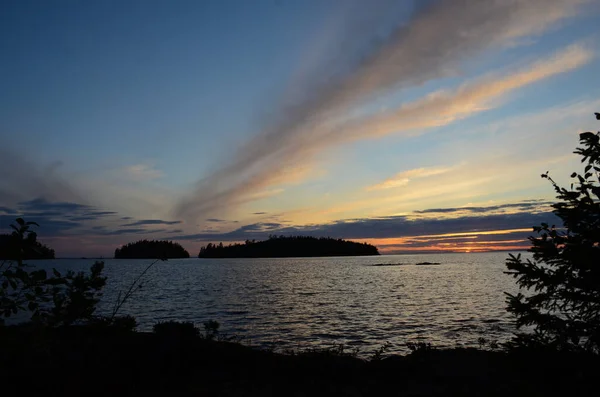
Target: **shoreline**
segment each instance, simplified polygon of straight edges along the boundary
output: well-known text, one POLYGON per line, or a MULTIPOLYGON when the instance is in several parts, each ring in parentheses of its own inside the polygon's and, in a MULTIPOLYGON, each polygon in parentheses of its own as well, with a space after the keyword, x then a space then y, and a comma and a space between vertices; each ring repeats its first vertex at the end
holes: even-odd
POLYGON ((114 395, 115 391, 137 395, 163 393, 170 395, 263 396, 274 395, 315 396, 357 396, 388 395, 439 396, 453 395, 472 396, 498 396, 525 395, 529 396, 592 395, 596 387, 595 376, 599 367, 599 359, 581 355, 534 352, 510 353, 469 348, 435 350, 424 345, 416 346, 411 354, 387 356, 374 354, 369 361, 357 358, 340 349, 316 349, 284 354, 254 348, 231 342, 217 341, 189 333, 187 327, 174 327, 163 333, 130 332, 117 329, 74 326, 62 329, 38 330, 34 329, 2 330, 1 341, 0 368, 10 381, 7 388, 14 387, 19 394, 77 396, 93 391, 95 395, 114 395))

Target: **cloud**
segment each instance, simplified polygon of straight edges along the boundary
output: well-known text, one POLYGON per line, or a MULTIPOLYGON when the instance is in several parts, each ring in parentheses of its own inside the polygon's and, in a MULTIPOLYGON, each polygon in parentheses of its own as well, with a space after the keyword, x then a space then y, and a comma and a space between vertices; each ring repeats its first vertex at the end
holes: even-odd
POLYGON ((95 216, 89 215, 85 216, 82 216, 72 217, 71 220, 76 221, 86 221, 95 220, 99 219, 95 216))
MULTIPOLYGON (((107 236, 114 236, 132 234, 147 234, 151 232, 147 229, 143 228, 127 228, 123 229, 120 229, 104 231, 100 231, 96 234, 107 236)), ((157 232, 164 232, 164 228, 160 230, 156 231, 157 232)))
POLYGON ((267 214, 267 212, 254 212, 253 215, 260 215, 267 214))
POLYGON ((227 222, 228 221, 216 218, 209 218, 205 220, 208 222, 219 223, 223 222, 227 222))
POLYGON ((14 222, 17 216, 23 217, 28 221, 34 221, 40 224, 40 231, 47 236, 67 233, 85 229, 89 223, 113 219, 117 212, 100 210, 95 207, 88 205, 72 202, 50 201, 43 198, 37 198, 31 200, 23 201, 18 203, 12 208, 6 208, 5 215, 0 215, 0 226, 6 226, 14 222))
MULTIPOLYGON (((6 214, 0 214, 0 226, 5 227, 14 222, 16 217, 21 216, 30 221, 35 221, 40 224, 40 232, 46 239, 61 236, 116 236, 132 234, 152 234, 165 232, 170 233, 167 229, 149 229, 142 226, 159 225, 173 225, 183 223, 179 221, 149 220, 141 220, 122 225, 118 225, 119 220, 133 218, 129 217, 117 217, 117 212, 100 210, 93 206, 72 202, 55 202, 40 198, 31 200, 21 202, 14 208, 6 208, 6 214)), ((177 232, 182 233, 181 228, 177 232)))
POLYGON ((163 172, 154 168, 153 166, 145 164, 135 164, 137 165, 132 165, 125 168, 125 172, 128 177, 136 181, 144 181, 158 179, 164 176, 163 172))
POLYGON ((24 144, 20 146, 11 140, 11 132, 0 132, 0 206, 12 208, 25 201, 39 197, 50 202, 66 202, 108 208, 139 218, 145 218, 150 213, 159 218, 168 218, 166 213, 171 205, 172 190, 155 183, 132 183, 146 181, 159 176, 161 172, 146 164, 139 164, 128 167, 114 166, 114 160, 102 165, 99 169, 89 170, 74 168, 72 163, 58 161, 44 161, 48 154, 36 155, 32 148, 24 144))
POLYGON ((78 218, 95 219, 110 217, 117 215, 117 212, 100 210, 93 206, 72 202, 50 201, 43 198, 38 198, 20 202, 13 208, 7 208, 7 212, 29 216, 46 218, 59 216, 68 219, 74 220, 78 218))
MULTIPOLYGON (((116 222, 120 220, 132 220, 132 217, 117 217, 118 213, 113 211, 100 210, 93 206, 72 202, 55 202, 40 198, 19 202, 14 208, 0 207, 0 211, 4 212, 1 219, 3 225, 13 222, 17 216, 42 223, 47 232, 59 233, 79 228, 86 228, 90 230, 100 230, 106 228, 106 225, 91 225, 90 222, 105 221, 116 222)), ((130 228, 104 234, 120 234, 146 232, 154 232, 158 230, 143 229, 139 228, 135 229, 131 228, 136 226, 163 225, 172 225, 181 224, 183 221, 171 221, 152 219, 143 219, 115 227, 130 228)))
MULTIPOLYGON (((70 232, 84 226, 85 225, 81 222, 71 220, 48 218, 39 216, 35 217, 28 217, 24 216, 25 221, 33 221, 40 224, 39 232, 46 236, 62 234, 70 232)), ((8 225, 15 223, 15 215, 0 215, 0 225, 3 229, 8 227, 8 225)))
MULTIPOLYGON (((340 220, 335 222, 300 226, 290 226, 280 223, 255 223, 246 225, 229 232, 210 232, 173 236, 174 240, 209 241, 241 241, 249 239, 264 239, 273 234, 280 235, 304 235, 320 237, 325 236, 350 239, 396 239, 400 238, 427 239, 444 239, 450 237, 458 237, 465 238, 469 236, 485 235, 489 241, 491 235, 519 232, 531 234, 531 228, 542 223, 559 223, 559 219, 547 208, 543 210, 541 206, 546 202, 519 202, 493 206, 467 207, 468 213, 461 213, 465 208, 431 209, 416 211, 411 215, 377 217, 340 220), (439 218, 423 217, 421 214, 455 213, 455 217, 439 218), (514 212, 502 212, 501 209, 513 209, 514 212)), ((526 235, 518 235, 524 239, 526 235)))
POLYGON ((172 221, 158 220, 153 219, 149 220, 141 220, 126 224, 122 225, 124 227, 140 226, 145 225, 173 225, 182 223, 182 221, 172 221))
POLYGON ((336 141, 361 139, 379 137, 400 131, 405 131, 446 125, 457 120, 470 116, 475 113, 495 107, 493 103, 509 92, 557 74, 577 68, 589 62, 593 57, 593 52, 579 45, 572 45, 550 57, 534 63, 520 70, 503 75, 490 75, 470 83, 464 84, 454 91, 438 91, 412 103, 406 104, 395 110, 385 112, 357 121, 342 126, 343 135, 330 135, 329 138, 336 141))
POLYGON ((420 214, 442 214, 462 212, 479 213, 483 213, 496 212, 500 210, 510 209, 519 211, 532 211, 537 210, 536 212, 542 211, 547 213, 549 205, 553 204, 552 202, 540 200, 524 200, 523 202, 517 203, 511 203, 492 206, 476 207, 439 208, 435 208, 423 210, 418 210, 413 212, 420 214))
POLYGON ((69 202, 52 202, 47 200, 43 198, 37 198, 30 200, 21 202, 19 206, 21 210, 26 211, 44 212, 49 211, 58 211, 68 213, 76 212, 82 210, 86 211, 92 207, 85 205, 77 203, 69 202))
POLYGON ((423 238, 418 238, 414 237, 395 239, 374 239, 366 240, 368 243, 376 245, 381 253, 388 254, 412 252, 410 253, 453 252, 480 252, 502 250, 523 250, 529 248, 530 243, 526 238, 533 233, 531 231, 499 230, 497 234, 490 235, 486 234, 461 237, 442 237, 430 236, 423 238))
POLYGON ((449 248, 471 244, 478 245, 483 249, 482 245, 490 245, 494 246, 499 245, 521 245, 525 247, 529 244, 528 237, 533 234, 531 230, 525 231, 517 229, 511 229, 507 230, 498 230, 493 234, 477 234, 462 236, 453 236, 449 237, 444 235, 414 236, 397 239, 382 239, 378 240, 378 246, 387 248, 385 250, 404 248, 426 248, 438 247, 442 248, 449 247, 449 248))
POLYGON ((44 166, 40 166, 33 163, 17 150, 10 148, 10 142, 3 142, 0 137, 0 202, 4 205, 13 205, 19 202, 36 197, 40 197, 52 201, 70 201, 85 202, 80 192, 69 183, 60 174, 61 162, 55 162, 44 166))
POLYGON ((370 186, 365 189, 368 191, 386 189, 404 186, 409 183, 411 179, 420 178, 424 178, 437 175, 443 174, 451 170, 451 168, 438 167, 436 168, 419 168, 401 172, 395 175, 394 177, 386 179, 386 180, 378 184, 370 186))
POLYGON ((183 232, 183 230, 181 229, 176 229, 168 231, 165 233, 170 234, 179 234, 183 232))
MULTIPOLYGON (((354 116, 359 105, 378 95, 394 90, 416 86, 434 79, 454 75, 464 60, 525 36, 540 33, 563 19, 576 14, 583 1, 571 0, 531 0, 497 1, 464 0, 459 3, 452 1, 439 1, 421 9, 407 23, 400 26, 385 39, 374 40, 371 46, 362 46, 338 57, 327 57, 332 61, 317 69, 316 73, 287 91, 298 92, 296 103, 283 107, 275 118, 266 123, 262 131, 242 147, 231 163, 199 182, 193 192, 180 200, 175 211, 178 217, 195 218, 265 197, 260 193, 272 191, 275 186, 286 183, 286 171, 314 160, 317 154, 325 149, 349 142, 446 124, 494 106, 496 101, 513 90, 582 65, 591 59, 592 53, 580 47, 573 47, 519 71, 500 76, 488 76, 463 86, 454 91, 441 91, 388 112, 354 116), (339 69, 337 74, 328 72, 326 82, 318 73, 339 69)), ((372 26, 348 32, 348 41, 365 34, 372 35, 372 26)))

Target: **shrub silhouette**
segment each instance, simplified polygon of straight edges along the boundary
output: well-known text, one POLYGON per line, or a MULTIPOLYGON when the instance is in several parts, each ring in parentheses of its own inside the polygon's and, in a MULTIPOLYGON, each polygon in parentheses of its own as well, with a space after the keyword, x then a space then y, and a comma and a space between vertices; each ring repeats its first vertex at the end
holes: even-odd
POLYGON ((209 320, 203 323, 205 332, 204 334, 204 338, 208 340, 212 340, 216 339, 219 335, 219 331, 220 325, 217 321, 213 320, 209 320))
POLYGON ((200 336, 200 332, 198 328, 191 322, 165 321, 167 322, 159 322, 153 326, 153 331, 155 334, 167 337, 184 338, 192 338, 200 336))
POLYGON ((55 251, 49 247, 37 241, 37 233, 30 229, 31 226, 40 226, 34 222, 24 222, 22 218, 17 218, 17 225, 10 225, 14 232, 10 234, 0 234, 0 259, 9 260, 18 260, 20 257, 24 260, 37 259, 55 259, 55 251), (23 238, 19 237, 21 227, 25 227, 23 238))
POLYGON ((516 316, 518 328, 529 326, 533 327, 533 332, 522 332, 516 335, 511 345, 515 347, 540 347, 598 353, 600 348, 600 162, 600 133, 585 132, 580 135, 580 146, 574 152, 582 157, 582 163, 586 163, 583 175, 575 172, 570 176, 575 180, 569 189, 558 186, 548 173, 541 175, 551 182, 560 201, 553 205, 555 215, 563 221, 563 227, 545 224, 533 228, 539 237, 530 237, 533 260, 524 260, 519 256, 510 255, 506 264, 509 274, 515 277, 520 288, 532 290, 532 294, 508 295, 508 311, 516 316))
POLYGON ((4 325, 4 319, 16 314, 20 311, 29 311, 31 315, 31 320, 38 324, 53 326, 59 326, 91 321, 94 317, 94 313, 106 280, 102 275, 104 262, 96 262, 92 267, 89 275, 79 272, 68 271, 64 276, 54 268, 52 276, 48 277, 47 272, 42 269, 32 269, 23 261, 31 249, 36 247, 36 234, 30 227, 39 225, 34 222, 26 222, 21 218, 16 218, 16 225, 11 225, 13 230, 6 250, 9 254, 9 259, 0 262, 0 325, 4 325))

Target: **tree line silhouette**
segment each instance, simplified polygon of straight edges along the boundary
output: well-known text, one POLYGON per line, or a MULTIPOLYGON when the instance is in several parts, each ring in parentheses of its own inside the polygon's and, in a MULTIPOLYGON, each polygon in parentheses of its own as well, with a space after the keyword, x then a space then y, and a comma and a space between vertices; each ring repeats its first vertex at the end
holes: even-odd
POLYGON ((198 258, 249 258, 282 257, 360 256, 373 255, 379 255, 378 249, 374 246, 366 243, 361 243, 326 237, 319 238, 307 236, 270 236, 268 240, 261 241, 249 240, 242 244, 238 243, 232 244, 225 246, 222 242, 218 244, 209 243, 208 245, 201 247, 198 258))
POLYGON ((20 240, 18 238, 15 234, 0 234, 0 259, 5 260, 13 260, 20 257, 25 260, 46 259, 55 259, 55 250, 39 242, 35 233, 31 232, 26 239, 20 240))
POLYGON ((188 252, 178 243, 172 241, 162 240, 148 240, 144 239, 136 242, 129 243, 115 250, 114 259, 158 259, 181 258, 189 258, 190 256, 188 252))

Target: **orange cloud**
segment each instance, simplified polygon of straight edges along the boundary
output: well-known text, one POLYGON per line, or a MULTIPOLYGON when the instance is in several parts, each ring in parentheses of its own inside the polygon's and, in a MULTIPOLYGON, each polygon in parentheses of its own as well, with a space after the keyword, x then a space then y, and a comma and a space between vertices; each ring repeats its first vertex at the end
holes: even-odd
MULTIPOLYGON (((410 21, 402 25, 385 40, 374 42, 370 48, 353 48, 364 56, 351 59, 332 57, 343 64, 324 64, 287 92, 299 92, 292 106, 282 105, 280 112, 221 169, 200 182, 192 192, 181 200, 176 208, 177 217, 195 218, 238 205, 254 194, 281 183, 282 169, 314 161, 317 154, 328 148, 353 141, 447 124, 493 106, 493 101, 513 90, 558 73, 565 72, 585 63, 592 56, 585 49, 574 47, 552 59, 536 64, 528 70, 500 78, 492 77, 462 87, 455 92, 438 92, 412 103, 406 104, 393 112, 369 114, 364 117, 352 118, 357 107, 377 95, 404 88, 417 86, 431 80, 455 74, 456 67, 465 60, 490 48, 495 48, 521 37, 539 33, 561 20, 577 13, 582 0, 524 0, 488 2, 477 0, 465 0, 458 6, 453 2, 438 2, 417 12, 410 21), (337 66, 341 73, 333 73, 337 66)), ((372 23, 368 30, 348 31, 361 37, 377 30, 377 23, 372 23)), ((348 36, 341 35, 349 42, 348 36)))
POLYGON ((520 229, 510 229, 474 232, 462 232, 431 235, 425 235, 405 237, 361 239, 360 241, 375 245, 379 248, 380 252, 388 254, 398 252, 421 252, 425 251, 438 252, 480 252, 504 250, 521 250, 527 247, 527 239, 521 239, 485 240, 478 240, 480 236, 501 235, 509 235, 514 233, 531 232, 531 228, 522 228, 520 229))
POLYGON ((580 45, 572 45, 548 58, 537 62, 519 71, 502 76, 491 75, 474 82, 465 84, 453 92, 447 91, 440 91, 432 93, 420 100, 402 106, 394 111, 385 112, 340 126, 340 136, 332 136, 332 138, 347 140, 378 137, 397 132, 441 126, 467 117, 471 115, 494 107, 493 103, 509 92, 557 74, 566 72, 582 66, 591 61, 594 55, 592 51, 580 45))
POLYGON ((368 191, 386 189, 403 186, 409 183, 411 179, 420 178, 425 178, 431 176, 439 175, 448 172, 452 168, 446 168, 438 167, 436 168, 420 168, 404 171, 397 174, 393 177, 389 178, 378 184, 370 186, 365 189, 368 191))

